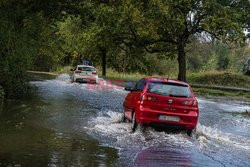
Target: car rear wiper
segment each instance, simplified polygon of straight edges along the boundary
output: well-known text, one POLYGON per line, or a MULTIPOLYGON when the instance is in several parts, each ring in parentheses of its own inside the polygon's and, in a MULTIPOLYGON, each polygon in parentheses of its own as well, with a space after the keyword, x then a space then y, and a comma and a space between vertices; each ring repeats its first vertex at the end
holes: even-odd
POLYGON ((169 94, 170 97, 180 97, 187 98, 189 96, 179 95, 169 94))

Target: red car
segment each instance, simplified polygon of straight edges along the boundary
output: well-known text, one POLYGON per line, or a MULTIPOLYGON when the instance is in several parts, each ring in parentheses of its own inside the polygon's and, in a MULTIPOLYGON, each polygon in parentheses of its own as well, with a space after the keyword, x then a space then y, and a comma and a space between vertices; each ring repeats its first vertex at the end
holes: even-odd
POLYGON ((135 130, 138 124, 155 126, 164 126, 183 129, 187 130, 187 134, 191 136, 195 130, 197 125, 199 114, 198 103, 194 94, 191 88, 187 83, 179 81, 172 80, 164 78, 143 78, 137 82, 135 86, 131 87, 127 86, 124 90, 131 91, 126 97, 123 104, 124 108, 124 120, 128 120, 132 122, 132 131, 136 131, 135 130))

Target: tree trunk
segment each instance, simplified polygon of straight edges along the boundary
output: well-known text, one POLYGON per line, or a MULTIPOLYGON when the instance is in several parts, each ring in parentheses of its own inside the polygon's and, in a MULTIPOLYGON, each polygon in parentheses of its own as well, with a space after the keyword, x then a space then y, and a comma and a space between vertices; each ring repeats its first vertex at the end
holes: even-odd
POLYGON ((179 69, 178 80, 186 82, 186 57, 185 50, 185 46, 184 42, 180 42, 177 47, 178 51, 178 59, 179 69))
POLYGON ((105 77, 106 77, 106 50, 105 49, 101 49, 102 59, 102 76, 105 77))

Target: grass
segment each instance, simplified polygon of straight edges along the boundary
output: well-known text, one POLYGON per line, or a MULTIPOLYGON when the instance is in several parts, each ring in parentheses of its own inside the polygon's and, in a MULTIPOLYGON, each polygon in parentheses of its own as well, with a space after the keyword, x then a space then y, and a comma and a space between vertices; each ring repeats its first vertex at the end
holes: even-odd
POLYGON ((26 72, 28 73, 40 75, 45 75, 56 76, 63 73, 69 73, 72 68, 71 66, 65 66, 63 67, 59 67, 53 71, 49 72, 39 71, 30 71, 30 70, 26 72))
MULTIPOLYGON (((107 69, 107 73, 106 71, 107 74, 105 78, 110 79, 116 79, 127 80, 129 78, 131 79, 132 78, 136 80, 140 80, 139 79, 147 76, 139 73, 120 73, 111 69, 107 69)), ((97 70, 100 71, 102 70, 97 70)))
POLYGON ((229 91, 219 90, 204 88, 193 88, 193 92, 194 91, 196 95, 201 96, 216 96, 231 97, 239 99, 244 99, 249 100, 250 98, 250 94, 249 92, 237 91, 238 92, 233 91, 229 91))
POLYGON ((193 84, 197 84, 213 86, 220 86, 233 87, 246 88, 250 88, 250 78, 249 76, 245 76, 240 74, 223 72, 213 71, 208 72, 192 73, 191 73, 187 75, 187 77, 188 83, 193 84))
POLYGON ((70 72, 70 70, 74 67, 70 66, 65 66, 63 67, 59 67, 55 70, 52 72, 58 74, 66 73, 70 72))
MULTIPOLYGON (((193 84, 205 85, 212 86, 220 86, 231 87, 246 88, 250 88, 250 78, 249 76, 245 76, 241 74, 223 72, 215 71, 211 71, 209 72, 189 73, 187 76, 188 83, 193 84)), ((249 100, 250 98, 250 94, 249 92, 237 91, 229 91, 212 89, 204 88, 193 88, 194 91, 197 95, 202 96, 219 96, 230 97, 249 100)))
MULTIPOLYGON (((156 74, 150 75, 143 74, 139 73, 128 73, 118 72, 111 69, 107 69, 107 74, 105 78, 112 79, 121 79, 123 80, 132 79, 130 78, 138 80, 145 77, 161 77, 172 78, 176 78, 176 74, 172 73, 173 74, 169 74, 169 76, 161 76, 156 74)), ((98 71, 101 71, 100 67, 99 69, 98 67, 98 71)))
MULTIPOLYGON (((214 71, 209 71, 209 72, 189 73, 187 75, 187 82, 190 84, 196 84, 212 86, 218 86, 233 87, 246 88, 250 88, 250 77, 239 74, 233 73, 214 71)), ((110 69, 108 69, 106 78, 113 79, 121 79, 126 80, 127 78, 131 78, 140 79, 144 77, 164 77, 173 79, 177 78, 177 74, 170 74, 170 76, 163 76, 155 75, 149 76, 144 74, 136 73, 120 73, 110 69)), ((100 71, 102 70, 97 70, 100 71)))

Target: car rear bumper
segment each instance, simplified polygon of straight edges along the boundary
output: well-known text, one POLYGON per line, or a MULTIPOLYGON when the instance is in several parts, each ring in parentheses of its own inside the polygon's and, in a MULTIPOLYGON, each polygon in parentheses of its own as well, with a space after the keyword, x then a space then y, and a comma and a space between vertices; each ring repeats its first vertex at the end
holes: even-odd
POLYGON ((75 81, 78 82, 96 82, 96 84, 98 80, 98 76, 89 76, 75 75, 74 78, 75 81))
POLYGON ((152 110, 148 108, 142 108, 142 106, 138 111, 137 113, 137 117, 136 118, 138 123, 144 124, 147 125, 167 125, 179 127, 185 129, 193 129, 196 127, 198 120, 198 111, 190 111, 187 113, 179 113, 168 111, 160 111, 152 110), (173 116, 177 116, 180 118, 178 122, 174 121, 172 121, 160 120, 159 117, 160 115, 173 116))

